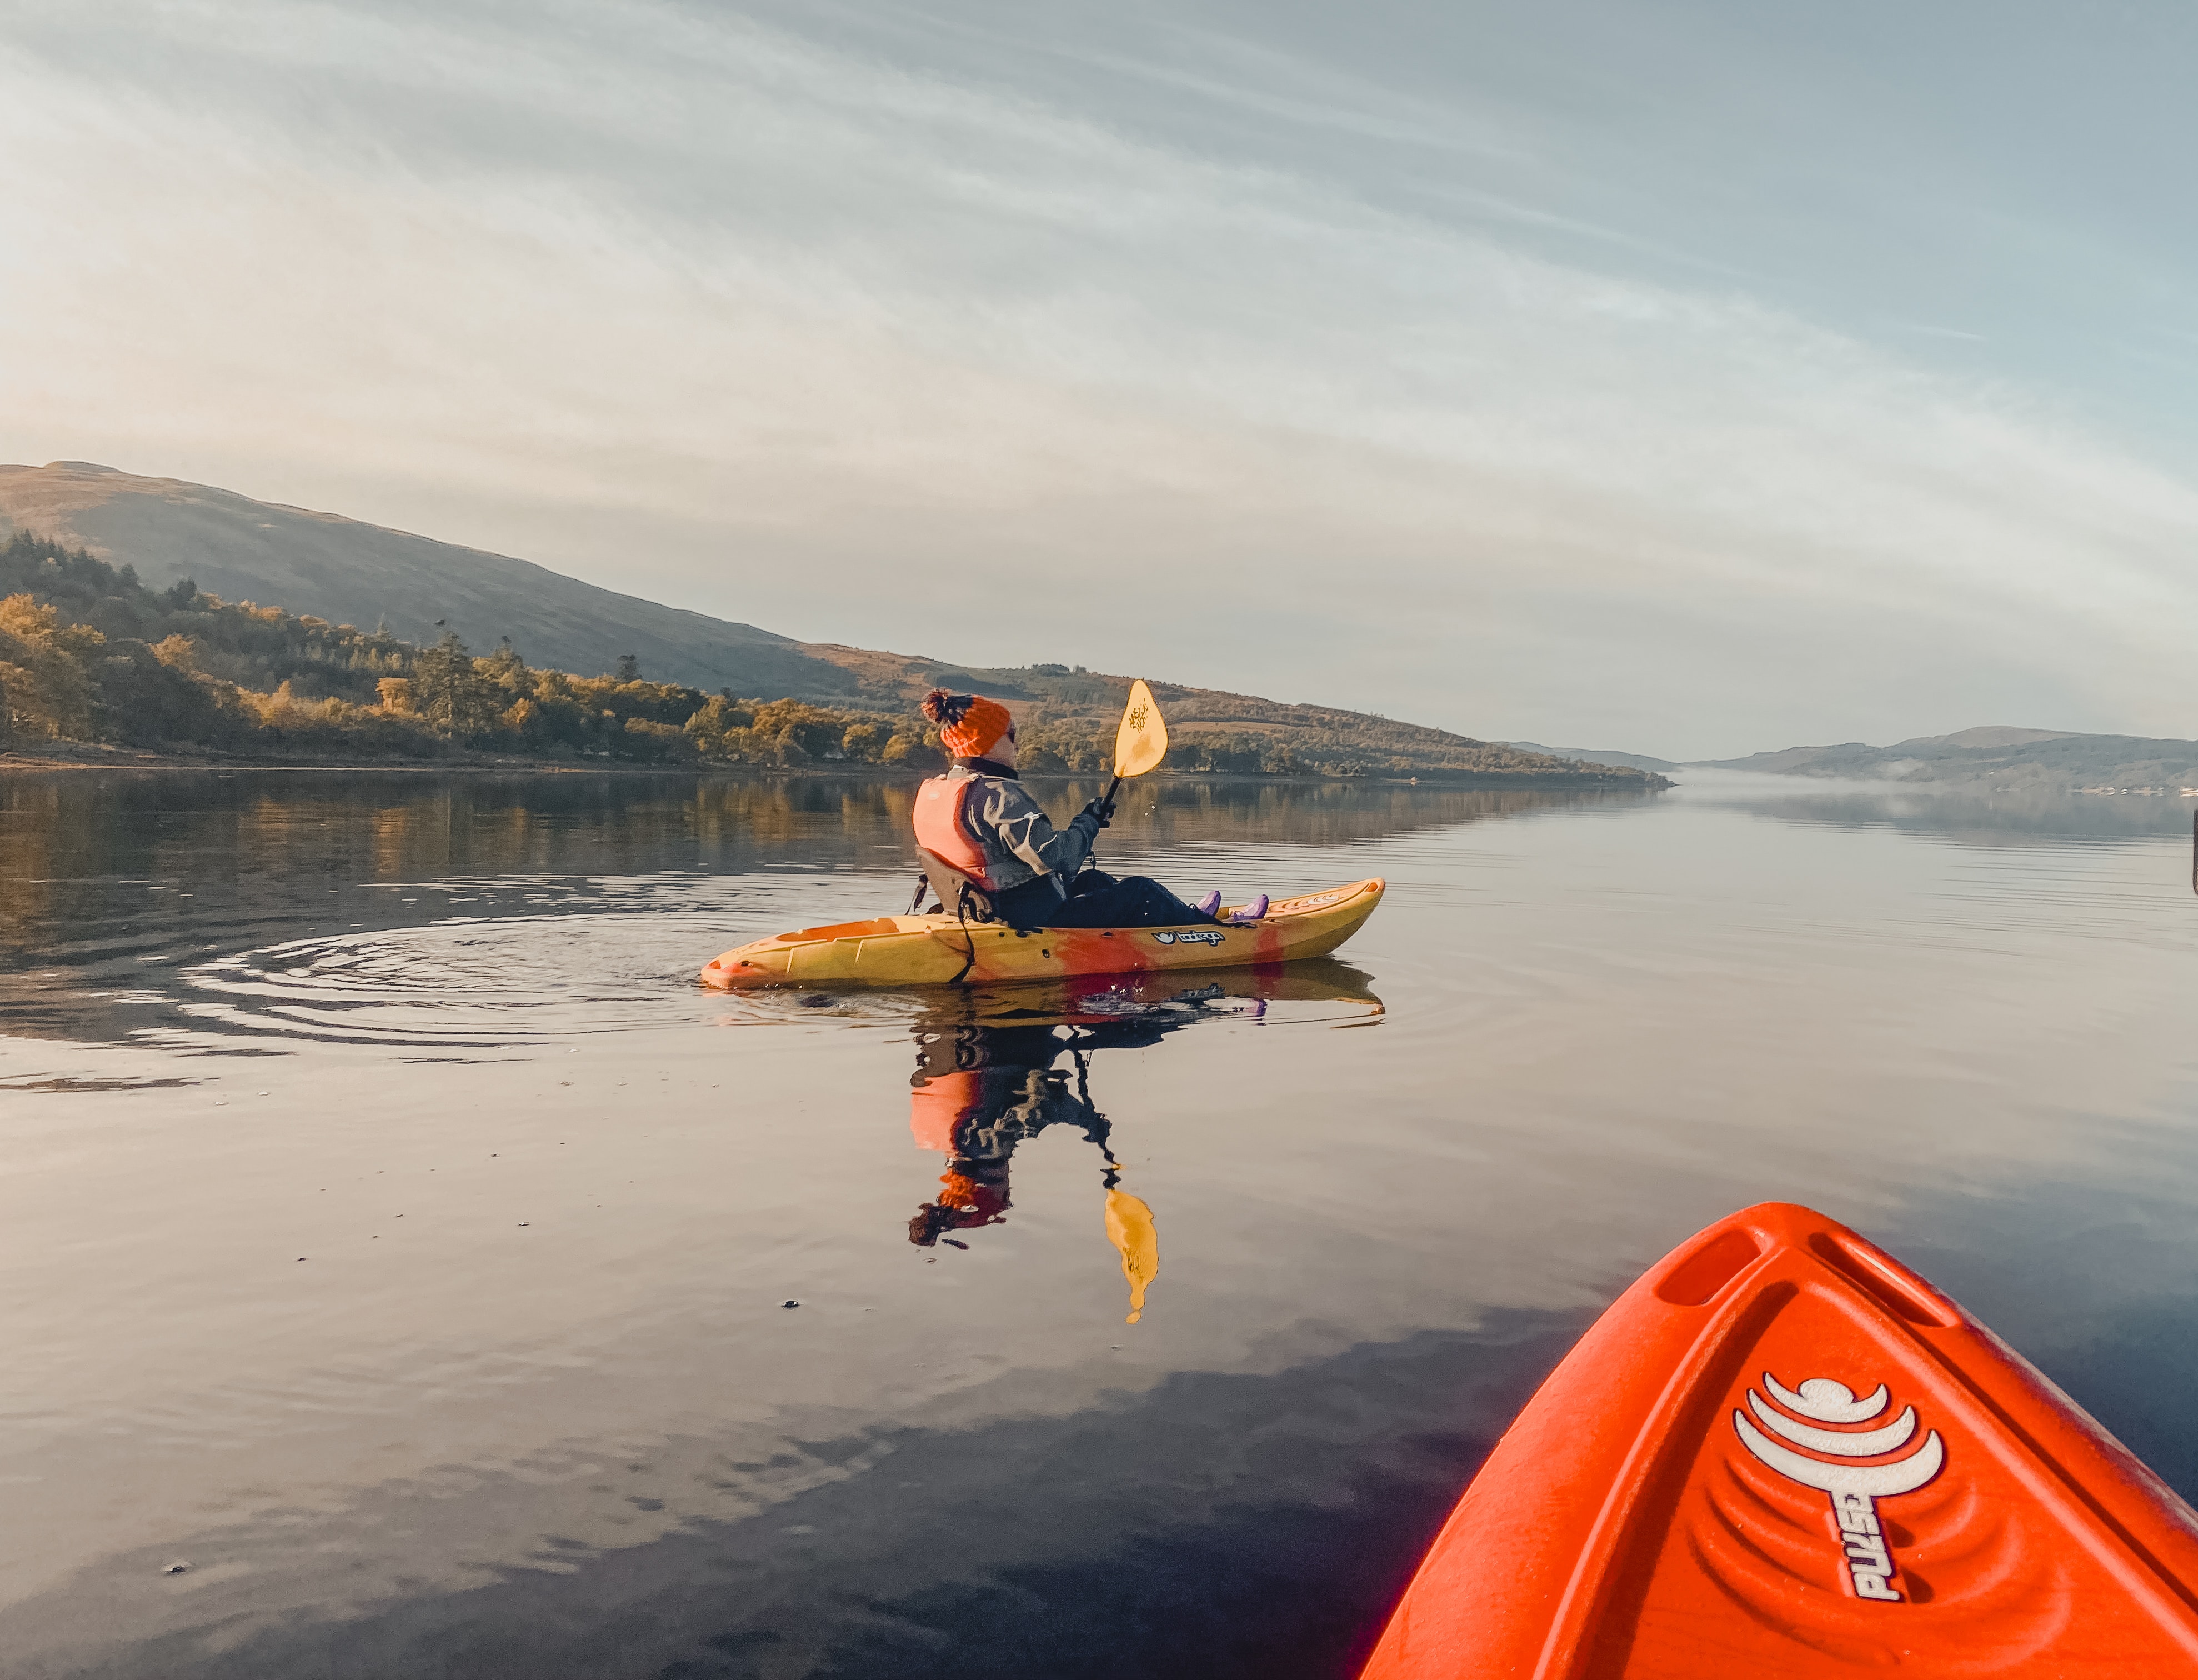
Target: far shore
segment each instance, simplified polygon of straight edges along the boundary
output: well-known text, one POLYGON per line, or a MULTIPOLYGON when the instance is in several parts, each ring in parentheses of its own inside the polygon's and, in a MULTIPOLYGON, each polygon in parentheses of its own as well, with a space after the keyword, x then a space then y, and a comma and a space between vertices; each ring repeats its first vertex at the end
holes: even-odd
MULTIPOLYGON (((149 773, 249 773, 613 776, 632 777, 751 776, 910 781, 936 771, 858 762, 779 765, 700 763, 643 764, 608 759, 580 760, 466 754, 436 759, 292 760, 172 754, 71 742, 32 752, 0 751, 0 776, 91 771, 149 773)), ((1661 791, 1657 786, 1575 773, 1477 776, 1440 773, 1352 776, 1163 770, 1154 775, 1173 782, 1240 782, 1265 785, 1384 785, 1458 788, 1532 788, 1644 793, 1661 791)), ((1105 771, 1026 772, 1034 782, 1102 779, 1105 771)))

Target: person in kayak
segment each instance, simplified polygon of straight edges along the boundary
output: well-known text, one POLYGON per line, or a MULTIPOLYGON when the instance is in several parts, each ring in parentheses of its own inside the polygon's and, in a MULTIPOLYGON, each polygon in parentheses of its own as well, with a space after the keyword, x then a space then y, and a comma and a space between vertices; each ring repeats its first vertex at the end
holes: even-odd
MULTIPOLYGON (((1018 780, 1015 723, 1004 705, 986 697, 933 689, 921 703, 923 714, 938 725, 952 764, 946 774, 923 782, 915 800, 914 825, 929 883, 945 909, 974 921, 999 921, 1015 928, 1172 927, 1216 921, 1221 897, 1216 891, 1197 907, 1187 904, 1156 881, 1140 876, 1118 878, 1088 865, 1099 833, 1112 821, 1112 803, 1096 799, 1060 829, 1018 780)), ((1263 895, 1230 916, 1231 922, 1253 922, 1265 916, 1269 900, 1263 895)))

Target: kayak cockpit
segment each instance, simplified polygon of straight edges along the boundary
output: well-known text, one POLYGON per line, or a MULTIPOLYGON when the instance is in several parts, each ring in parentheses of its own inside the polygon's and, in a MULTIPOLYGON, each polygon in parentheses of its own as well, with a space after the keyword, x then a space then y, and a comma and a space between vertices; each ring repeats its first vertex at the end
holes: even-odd
POLYGON ((764 943, 790 945, 829 941, 840 939, 888 936, 906 931, 900 919, 887 916, 793 931, 780 934, 764 943))

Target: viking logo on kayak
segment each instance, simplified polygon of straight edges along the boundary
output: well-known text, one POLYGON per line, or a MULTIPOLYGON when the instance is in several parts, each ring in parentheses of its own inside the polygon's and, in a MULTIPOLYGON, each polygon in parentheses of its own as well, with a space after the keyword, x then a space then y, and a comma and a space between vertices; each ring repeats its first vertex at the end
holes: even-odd
POLYGON ((1917 1490, 1936 1477, 1945 1462, 1945 1444, 1934 1429, 1914 1451, 1890 1462, 1866 1464, 1831 1462, 1809 1455, 1822 1454, 1846 1460, 1881 1457, 1904 1447, 1918 1427, 1916 1410, 1909 1405, 1889 1424, 1867 1430, 1821 1427, 1796 1421, 1795 1414, 1819 1424, 1855 1425, 1880 1416, 1890 1400, 1885 1384, 1859 1399, 1846 1384, 1825 1377, 1809 1378, 1790 1391, 1765 1371, 1762 1386, 1779 1406, 1773 1407, 1751 1388, 1746 1395, 1748 1409, 1771 1434, 1737 1409, 1731 1416, 1741 1441, 1753 1457, 1786 1477, 1829 1495, 1852 1589, 1857 1597, 1888 1602, 1904 1602, 1904 1596, 1888 1579, 1897 1572, 1874 1502, 1917 1490))
POLYGON ((1172 945, 1179 943, 1218 945, 1223 944, 1226 935, 1217 930, 1195 929, 1155 931, 1153 936, 1157 942, 1164 945, 1172 945))

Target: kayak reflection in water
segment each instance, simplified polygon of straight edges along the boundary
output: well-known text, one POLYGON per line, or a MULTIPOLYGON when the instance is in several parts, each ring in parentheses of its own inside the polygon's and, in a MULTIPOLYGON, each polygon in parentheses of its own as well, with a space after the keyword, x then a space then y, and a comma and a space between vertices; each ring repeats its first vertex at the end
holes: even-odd
POLYGON ((922 1206, 910 1222, 910 1241, 931 1247, 946 1233, 1003 1223, 1010 1205, 1009 1166, 1015 1147, 1051 1125, 1066 1124, 1079 1131, 1101 1153, 1106 1232, 1119 1254, 1130 1286, 1129 1323, 1139 1322, 1147 1288, 1158 1275, 1157 1235, 1148 1205, 1120 1188, 1120 1166, 1109 1148, 1110 1122, 1090 1102, 1088 1053, 1096 1049, 1155 1043, 1177 1021, 1108 1020, 1061 1036, 1054 1025, 923 1026, 918 1028, 919 1067, 912 1080, 910 1126, 916 1145, 949 1156, 937 1199, 922 1206), (1065 1052, 1072 1060, 1070 1069, 1053 1067, 1065 1052))
MULTIPOLYGON (((974 922, 1003 922, 1015 929, 1166 927, 1216 921, 1221 897, 1218 890, 1193 907, 1154 880, 1140 876, 1119 878, 1088 867, 1099 834, 1113 819, 1112 800, 1093 799, 1064 828, 1057 828, 1017 776, 1015 727, 1006 707, 991 698, 933 689, 922 702, 923 713, 941 728, 941 741, 954 759, 948 773, 922 783, 912 814, 927 885, 945 910, 974 922)), ((1231 914, 1230 922, 1248 924, 1265 917, 1269 901, 1264 894, 1231 914)))

